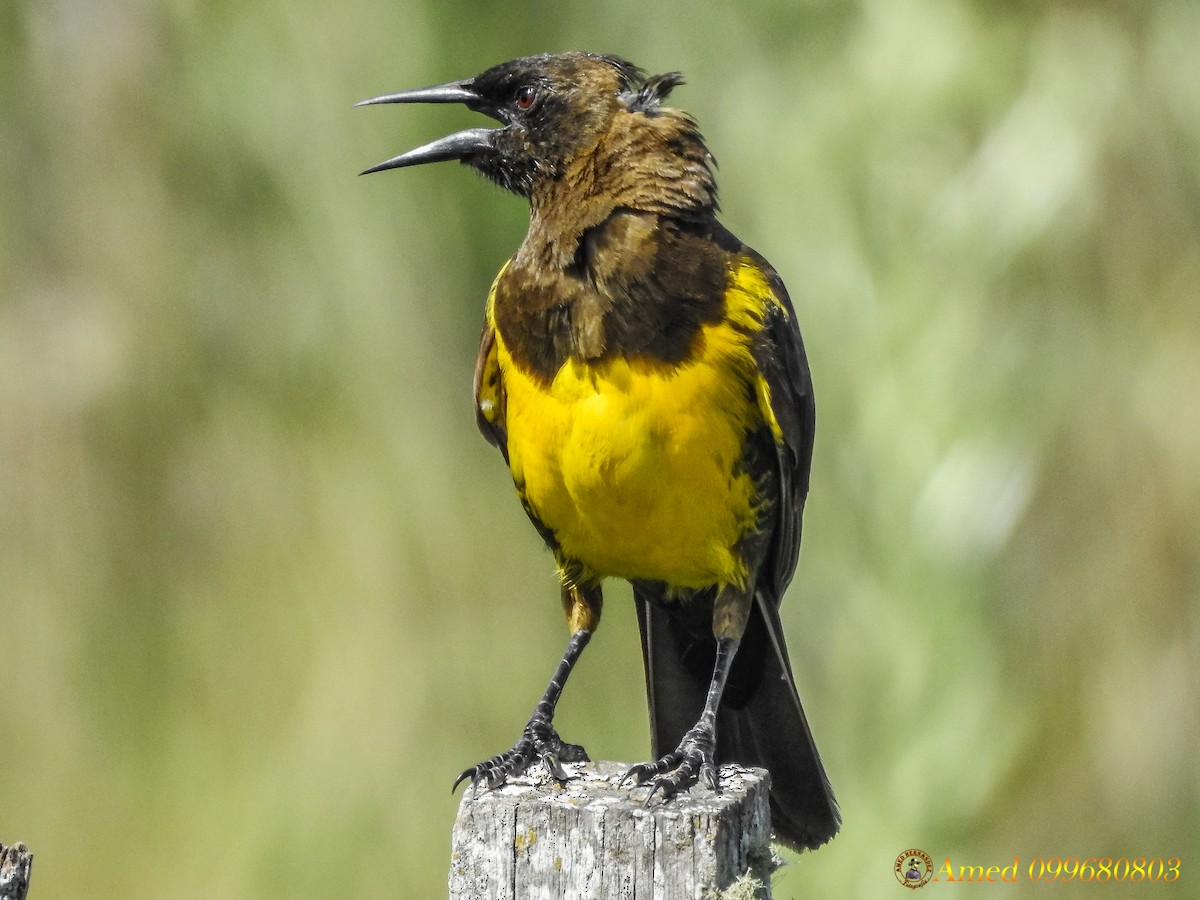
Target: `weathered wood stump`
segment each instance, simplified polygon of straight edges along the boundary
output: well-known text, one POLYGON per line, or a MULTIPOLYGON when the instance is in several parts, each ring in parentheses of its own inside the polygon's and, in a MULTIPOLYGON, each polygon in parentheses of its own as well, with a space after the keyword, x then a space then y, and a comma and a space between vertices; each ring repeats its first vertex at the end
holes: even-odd
POLYGON ((0 842, 0 900, 25 900, 29 885, 33 855, 25 844, 19 842, 9 847, 0 842))
POLYGON ((620 763, 603 762, 565 766, 573 777, 563 786, 548 778, 541 766, 497 789, 468 790, 462 799, 453 833, 450 884, 450 900, 527 900, 531 898, 603 898, 607 900, 686 900, 715 897, 738 881, 736 897, 770 899, 769 876, 773 866, 770 848, 769 775, 765 770, 726 765, 720 770, 720 794, 698 787, 665 803, 658 799, 645 807, 646 790, 617 784, 628 767, 620 763))

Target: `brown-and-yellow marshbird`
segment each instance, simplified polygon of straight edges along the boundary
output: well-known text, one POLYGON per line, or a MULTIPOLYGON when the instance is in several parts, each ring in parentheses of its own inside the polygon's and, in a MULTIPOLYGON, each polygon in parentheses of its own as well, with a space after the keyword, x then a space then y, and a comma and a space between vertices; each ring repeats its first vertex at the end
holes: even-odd
POLYGON ((582 748, 559 739, 552 719, 565 682, 600 620, 604 578, 625 578, 634 586, 645 665, 655 761, 634 766, 626 777, 667 798, 700 782, 718 790, 718 763, 729 761, 768 768, 776 837, 797 849, 818 846, 836 834, 840 817, 793 681, 778 609, 797 562, 814 436, 814 402, 809 370, 792 303, 775 269, 718 223, 713 160, 692 117, 662 103, 683 78, 676 72, 649 78, 625 60, 582 52, 513 59, 469 79, 377 97, 363 103, 460 103, 499 121, 500 127, 463 130, 365 170, 375 171, 457 159, 530 202, 527 238, 500 271, 490 291, 475 380, 477 423, 508 463, 521 503, 556 559, 570 638, 562 661, 514 747, 465 771, 460 778, 496 786, 540 759, 557 779, 567 777, 560 763, 587 759, 582 748))

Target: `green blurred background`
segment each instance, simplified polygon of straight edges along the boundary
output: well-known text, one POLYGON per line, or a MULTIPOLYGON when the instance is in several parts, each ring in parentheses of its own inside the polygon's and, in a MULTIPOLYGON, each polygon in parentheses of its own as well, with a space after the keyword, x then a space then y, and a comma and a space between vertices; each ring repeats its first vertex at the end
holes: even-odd
MULTIPOLYGON (((690 77, 673 100, 697 115, 719 162, 725 223, 779 268, 798 307, 816 379, 820 426, 801 565, 784 611, 799 682, 845 815, 843 835, 778 876, 777 898, 891 896, 895 855, 913 846, 956 864, 1009 864, 1014 856, 1183 856, 1186 887, 1115 887, 1122 897, 1194 894, 1198 871, 1200 495, 1200 4, 1182 2, 1011 2, 899 0, 715 3, 282 3, 8 0, 0 13, 0 840, 32 845, 36 897, 444 897, 456 773, 513 741, 566 641, 550 559, 524 518, 499 455, 476 434, 469 387, 486 287, 524 233, 525 206, 455 165, 355 178, 360 168, 480 119, 458 107, 351 109, 368 95, 462 77, 529 51, 591 48, 690 77)), ((643 760, 648 751, 644 690, 629 592, 612 584, 606 620, 563 700, 560 729, 604 759, 643 760)), ((1013 897, 1013 888, 973 886, 949 893, 1013 897)))

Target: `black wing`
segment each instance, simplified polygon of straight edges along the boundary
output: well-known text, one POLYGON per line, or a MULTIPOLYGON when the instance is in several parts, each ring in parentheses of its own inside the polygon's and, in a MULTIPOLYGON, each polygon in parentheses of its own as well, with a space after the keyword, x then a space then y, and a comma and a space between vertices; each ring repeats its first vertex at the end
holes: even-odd
MULTIPOLYGON (((774 459, 765 443, 754 465, 775 470, 767 480, 777 492, 771 520, 762 524, 771 536, 758 570, 754 601, 717 716, 717 760, 766 767, 772 775, 771 802, 776 837, 796 850, 822 845, 838 831, 840 816, 793 680, 778 607, 797 564, 804 505, 808 490, 815 421, 813 390, 803 344, 791 302, 779 277, 764 259, 721 229, 713 237, 724 248, 757 267, 771 294, 763 297, 762 327, 752 348, 761 381, 758 392, 774 441, 774 459)), ((667 602, 662 584, 635 583, 655 756, 671 751, 702 710, 716 653, 711 627, 711 605, 697 596, 688 604, 667 602)))
POLYGON ((773 540, 759 585, 769 589, 777 604, 795 572, 800 546, 804 506, 808 492, 815 431, 815 402, 810 370, 793 306, 782 280, 766 260, 748 248, 745 253, 764 274, 776 302, 766 304, 762 329, 752 348, 760 376, 765 382, 771 410, 780 432, 776 435, 776 451, 779 479, 779 495, 773 540))

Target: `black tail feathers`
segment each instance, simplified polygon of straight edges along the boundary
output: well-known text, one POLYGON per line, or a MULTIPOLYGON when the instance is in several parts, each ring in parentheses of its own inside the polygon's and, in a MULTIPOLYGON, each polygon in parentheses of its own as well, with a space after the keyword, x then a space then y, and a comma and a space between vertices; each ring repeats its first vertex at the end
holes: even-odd
MULTIPOLYGON (((777 840, 797 850, 815 848, 829 841, 838 831, 841 817, 794 684, 776 605, 767 598, 759 597, 752 611, 720 705, 717 727, 717 761, 764 768, 770 771, 772 819, 777 840)), ((711 605, 664 604, 653 587, 635 585, 646 675, 654 757, 658 757, 675 748, 685 732, 695 724, 704 704, 715 661, 715 641, 712 636, 711 605)))

